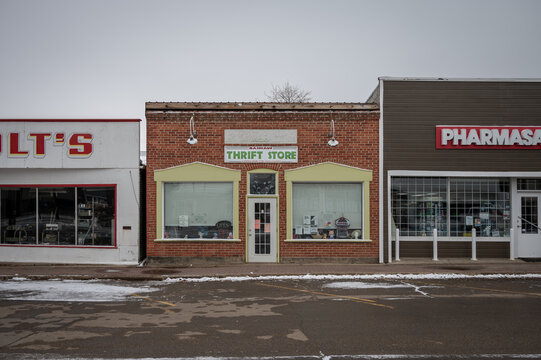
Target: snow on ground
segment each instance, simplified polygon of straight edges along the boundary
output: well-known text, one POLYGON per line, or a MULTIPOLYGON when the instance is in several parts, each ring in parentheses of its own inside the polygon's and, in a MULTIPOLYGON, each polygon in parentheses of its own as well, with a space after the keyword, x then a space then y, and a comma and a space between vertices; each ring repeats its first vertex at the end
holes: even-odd
POLYGON ((111 283, 107 283, 95 281, 69 280, 27 281, 23 278, 14 278, 8 281, 4 281, 0 282, 0 300, 48 301, 75 302, 116 302, 123 301, 134 293, 138 294, 152 292, 160 289, 147 286, 134 287, 111 283))
POLYGON ((324 283, 323 288, 327 288, 350 289, 379 289, 384 288, 382 289, 395 288, 407 288, 411 287, 410 285, 399 283, 401 284, 380 283, 356 282, 335 282, 331 283, 325 284, 324 283))
POLYGON ((374 281, 381 280, 442 280, 465 279, 484 279, 488 280, 499 279, 541 279, 541 274, 477 274, 473 275, 463 274, 455 274, 451 273, 445 274, 428 273, 426 274, 374 274, 352 275, 313 275, 309 274, 303 275, 289 275, 267 276, 238 276, 216 277, 182 278, 183 277, 173 278, 167 278, 162 281, 166 283, 185 282, 205 282, 228 281, 234 282, 245 281, 261 281, 284 280, 370 280, 374 281))

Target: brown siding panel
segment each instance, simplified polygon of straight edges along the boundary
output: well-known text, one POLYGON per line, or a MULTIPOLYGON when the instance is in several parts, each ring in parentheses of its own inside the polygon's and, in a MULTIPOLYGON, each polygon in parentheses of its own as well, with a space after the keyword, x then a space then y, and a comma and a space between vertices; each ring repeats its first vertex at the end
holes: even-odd
MULTIPOLYGON (((452 171, 541 171, 541 150, 436 150, 436 125, 491 125, 495 126, 508 125, 534 125, 541 126, 541 82, 496 81, 401 81, 384 80, 382 109, 384 126, 384 165, 384 199, 387 199, 387 170, 452 171)), ((502 243, 479 243, 479 249, 492 257, 508 256, 509 243, 506 251, 502 243)), ((411 253, 411 256, 427 256, 426 247, 430 247, 431 256, 431 242, 421 246, 405 241, 405 254, 411 253)), ((387 247, 387 201, 384 200, 384 243, 387 247)), ((465 253, 455 249, 453 253, 462 255, 465 253)), ((389 253, 384 249, 385 256, 389 253)))

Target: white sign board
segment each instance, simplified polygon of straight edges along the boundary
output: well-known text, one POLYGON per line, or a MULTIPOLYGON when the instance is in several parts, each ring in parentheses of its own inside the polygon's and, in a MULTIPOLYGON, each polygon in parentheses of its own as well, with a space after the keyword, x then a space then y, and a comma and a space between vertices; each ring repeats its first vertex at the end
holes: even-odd
POLYGON ((226 129, 224 132, 224 140, 225 144, 297 144, 297 129, 292 129, 271 130, 267 129, 263 130, 261 129, 226 129))
POLYGON ((139 120, 0 120, 0 168, 137 168, 139 164, 139 120))
POLYGON ((277 147, 269 146, 224 146, 224 161, 227 163, 298 163, 298 146, 281 146, 277 147))

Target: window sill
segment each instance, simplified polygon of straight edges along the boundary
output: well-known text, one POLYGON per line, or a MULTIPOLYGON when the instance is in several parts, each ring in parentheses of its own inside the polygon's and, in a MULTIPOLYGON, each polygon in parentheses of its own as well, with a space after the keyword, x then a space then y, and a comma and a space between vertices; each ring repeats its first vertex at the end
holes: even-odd
POLYGON ((154 239, 155 242, 239 242, 242 240, 238 239, 216 239, 188 238, 190 239, 182 238, 168 238, 164 239, 154 239))
POLYGON ((304 242, 319 243, 323 242, 328 243, 368 243, 373 241, 369 239, 368 240, 358 239, 286 239, 285 242, 293 242, 291 243, 300 242, 304 242))

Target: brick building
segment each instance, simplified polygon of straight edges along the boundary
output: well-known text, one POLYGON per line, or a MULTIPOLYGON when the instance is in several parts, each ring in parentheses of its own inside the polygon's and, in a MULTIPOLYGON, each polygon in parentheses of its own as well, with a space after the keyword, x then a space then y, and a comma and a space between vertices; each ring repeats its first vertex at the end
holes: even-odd
POLYGON ((376 104, 344 103, 274 104, 264 103, 146 103, 147 132, 147 256, 152 261, 192 262, 197 261, 226 262, 361 262, 377 262, 379 254, 379 154, 379 109, 376 104))

